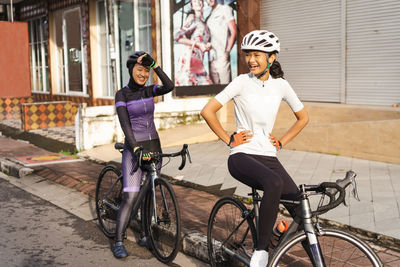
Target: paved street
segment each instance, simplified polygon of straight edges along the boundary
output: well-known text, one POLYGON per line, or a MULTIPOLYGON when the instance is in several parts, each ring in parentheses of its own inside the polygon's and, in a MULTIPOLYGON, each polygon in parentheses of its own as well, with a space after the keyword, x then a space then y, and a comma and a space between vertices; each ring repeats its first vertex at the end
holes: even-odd
POLYGON ((0 178, 0 223, 1 247, 0 251, 1 265, 9 267, 20 266, 40 267, 45 266, 140 266, 166 266, 155 259, 148 250, 138 246, 135 242, 127 242, 127 248, 130 253, 130 257, 123 261, 115 259, 110 250, 110 240, 100 233, 96 225, 91 222, 85 221, 58 207, 15 186, 0 178))

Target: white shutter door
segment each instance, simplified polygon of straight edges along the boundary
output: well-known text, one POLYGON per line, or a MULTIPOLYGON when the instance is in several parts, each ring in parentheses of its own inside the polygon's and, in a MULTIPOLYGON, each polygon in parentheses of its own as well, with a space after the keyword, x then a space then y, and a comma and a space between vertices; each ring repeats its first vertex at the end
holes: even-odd
POLYGON ((286 78, 299 96, 301 100, 310 101, 340 102, 341 82, 341 53, 342 49, 341 40, 341 0, 333 0, 329 1, 323 0, 297 1, 281 0, 262 0, 261 5, 261 29, 272 31, 280 38, 281 44, 281 51, 278 56, 278 60, 281 64, 286 78))
POLYGON ((363 104, 390 105, 400 102, 400 1, 396 0, 383 1, 371 0, 363 0, 353 1, 347 0, 347 62, 346 103, 363 104))

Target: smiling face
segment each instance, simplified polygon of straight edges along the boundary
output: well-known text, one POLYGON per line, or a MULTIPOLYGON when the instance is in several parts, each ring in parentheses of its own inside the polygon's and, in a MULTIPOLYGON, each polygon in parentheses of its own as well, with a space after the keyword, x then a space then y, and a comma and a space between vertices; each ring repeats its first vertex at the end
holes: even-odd
POLYGON ((267 67, 268 61, 271 65, 275 58, 276 58, 275 54, 270 55, 268 58, 267 53, 259 51, 247 51, 245 55, 245 60, 249 69, 252 74, 257 75, 258 75, 264 72, 264 71, 267 67))
POLYGON ((146 83, 149 78, 150 74, 150 68, 148 67, 146 67, 137 63, 136 63, 133 68, 132 71, 132 76, 135 81, 138 85, 142 86, 146 83))

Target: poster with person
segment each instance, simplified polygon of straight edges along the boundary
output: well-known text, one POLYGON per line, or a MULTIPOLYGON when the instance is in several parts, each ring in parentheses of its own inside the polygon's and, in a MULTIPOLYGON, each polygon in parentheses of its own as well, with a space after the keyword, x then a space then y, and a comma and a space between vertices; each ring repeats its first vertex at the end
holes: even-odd
POLYGON ((173 37, 174 77, 176 86, 203 86, 228 84, 233 78, 237 76, 237 37, 236 0, 173 0, 173 37))

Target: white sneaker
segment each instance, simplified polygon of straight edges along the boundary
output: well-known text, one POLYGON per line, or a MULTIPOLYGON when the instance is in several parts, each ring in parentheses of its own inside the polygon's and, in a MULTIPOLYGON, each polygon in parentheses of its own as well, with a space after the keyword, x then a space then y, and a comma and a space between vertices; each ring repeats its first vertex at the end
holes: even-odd
POLYGON ((266 267, 268 263, 268 252, 265 250, 255 250, 251 258, 250 265, 250 267, 266 267))

